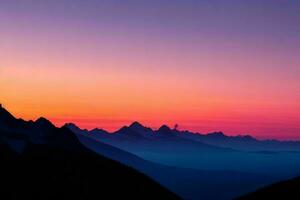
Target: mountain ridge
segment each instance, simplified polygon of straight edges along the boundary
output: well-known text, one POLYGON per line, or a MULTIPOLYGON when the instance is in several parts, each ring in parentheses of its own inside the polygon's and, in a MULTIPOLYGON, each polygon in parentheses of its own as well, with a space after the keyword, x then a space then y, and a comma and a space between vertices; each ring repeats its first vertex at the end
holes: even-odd
POLYGON ((66 127, 58 128, 45 118, 40 118, 35 121, 26 121, 17 119, 1 106, 0 111, 0 177, 1 175, 0 186, 1 198, 8 199, 23 199, 23 198, 36 200, 45 199, 85 199, 106 198, 153 199, 160 197, 168 199, 181 199, 179 197, 145 175, 119 162, 98 154, 85 147, 78 139, 76 135, 66 127), (20 149, 15 148, 21 146, 20 142, 25 145, 20 149))
MULTIPOLYGON (((296 147, 296 151, 300 151, 300 141, 282 141, 274 139, 259 140, 254 137, 250 135, 243 135, 229 136, 220 131, 213 132, 205 134, 183 130, 172 129, 166 125, 163 125, 159 128, 155 130, 147 127, 136 121, 127 126, 124 126, 118 130, 114 132, 109 132, 103 129, 99 129, 104 133, 108 133, 114 135, 120 134, 127 135, 125 133, 132 134, 136 137, 142 138, 141 136, 148 138, 152 138, 156 136, 169 137, 179 137, 183 139, 189 139, 200 142, 221 147, 227 148, 231 148, 239 150, 248 151, 269 151, 273 150, 278 151, 294 151, 296 147), (250 144, 247 146, 244 144, 250 144)), ((100 133, 94 130, 93 133, 95 134, 100 133)), ((92 132, 87 130, 85 131, 92 132)))

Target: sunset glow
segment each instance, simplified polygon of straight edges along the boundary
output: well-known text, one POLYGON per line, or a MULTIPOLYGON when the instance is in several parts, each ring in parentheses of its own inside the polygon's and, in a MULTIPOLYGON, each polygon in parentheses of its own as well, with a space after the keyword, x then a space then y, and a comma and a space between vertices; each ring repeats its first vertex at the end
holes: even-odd
POLYGON ((35 119, 40 116, 47 117, 59 127, 67 122, 73 122, 84 128, 91 129, 97 127, 113 131, 134 121, 138 121, 149 127, 157 128, 164 123, 172 127, 179 123, 179 129, 186 129, 203 133, 215 131, 222 131, 229 135, 248 134, 261 138, 300 139, 300 5, 295 1, 280 1, 271 5, 262 1, 225 1, 216 1, 208 5, 207 1, 172 1, 164 1, 159 4, 154 1, 123 1, 117 4, 112 1, 39 1, 26 1, 4 0, 0 5, 0 102, 18 117, 26 119, 35 119))

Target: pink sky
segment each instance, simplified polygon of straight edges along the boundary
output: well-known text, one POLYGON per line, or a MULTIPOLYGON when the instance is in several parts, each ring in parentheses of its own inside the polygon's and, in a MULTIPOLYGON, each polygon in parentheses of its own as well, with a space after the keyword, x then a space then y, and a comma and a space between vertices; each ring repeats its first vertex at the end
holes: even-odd
POLYGON ((275 4, 267 9, 262 9, 260 4, 238 4, 215 7, 208 5, 193 5, 192 1, 183 5, 178 1, 174 1, 172 5, 162 4, 130 4, 114 6, 109 3, 102 5, 97 3, 80 5, 79 1, 72 6, 65 2, 61 5, 53 2, 21 5, 11 3, 7 0, 0 9, 0 36, 1 40, 0 55, 0 102, 17 116, 27 119, 35 119, 40 116, 47 117, 59 126, 66 122, 74 122, 84 128, 100 127, 111 131, 137 120, 148 126, 156 128, 162 124, 173 126, 177 123, 181 129, 187 129, 203 133, 221 130, 230 135, 249 134, 262 138, 300 139, 300 61, 299 14, 292 2, 277 7, 275 4))

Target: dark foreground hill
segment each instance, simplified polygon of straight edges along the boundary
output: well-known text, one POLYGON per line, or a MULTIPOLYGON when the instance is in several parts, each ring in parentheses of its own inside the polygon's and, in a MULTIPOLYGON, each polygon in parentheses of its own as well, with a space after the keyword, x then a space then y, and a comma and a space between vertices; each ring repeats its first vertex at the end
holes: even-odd
POLYGON ((112 199, 116 198, 147 199, 154 199, 158 198, 167 199, 176 199, 178 198, 145 176, 136 171, 111 160, 105 158, 88 152, 72 152, 57 148, 48 147, 43 145, 30 145, 21 156, 17 155, 6 147, 1 145, 0 168, 1 198, 6 199, 94 199, 112 199))
POLYGON ((144 175, 133 169, 122 164, 97 154, 87 149, 81 144, 73 133, 65 128, 56 128, 50 122, 43 118, 33 122, 27 122, 22 120, 16 119, 4 109, 0 107, 0 195, 1 199, 91 199, 178 199, 178 197, 144 175))
POLYGON ((293 200, 299 200, 300 198, 300 177, 299 177, 285 181, 279 182, 275 184, 263 188, 252 193, 246 195, 237 199, 238 200, 259 200, 272 199, 293 200))

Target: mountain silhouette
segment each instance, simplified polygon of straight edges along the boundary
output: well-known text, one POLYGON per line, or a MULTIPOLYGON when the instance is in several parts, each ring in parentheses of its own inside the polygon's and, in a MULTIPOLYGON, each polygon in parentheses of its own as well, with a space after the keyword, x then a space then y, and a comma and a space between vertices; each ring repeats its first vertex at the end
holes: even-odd
MULTIPOLYGON (((255 152, 260 151, 272 151, 276 152, 287 151, 295 151, 300 152, 300 141, 289 141, 267 140, 259 140, 249 135, 228 136, 221 131, 204 134, 197 133, 189 131, 183 131, 172 129, 165 125, 163 125, 157 130, 153 130, 150 128, 144 126, 138 122, 134 122, 129 126, 125 126, 120 129, 119 130, 108 135, 110 139, 111 138, 119 139, 122 137, 113 137, 117 134, 125 136, 127 140, 134 139, 145 139, 164 138, 166 139, 170 137, 181 139, 181 141, 185 141, 187 139, 190 141, 205 143, 205 144, 219 147, 245 151, 251 151, 255 152)), ((92 131, 95 134, 106 133, 110 133, 102 129, 97 129, 92 131)))
POLYGON ((232 149, 226 148, 222 148, 213 145, 207 144, 187 138, 181 137, 182 134, 179 131, 172 129, 165 125, 161 126, 158 130, 153 130, 144 126, 137 122, 133 122, 130 126, 125 126, 115 132, 108 134, 103 134, 103 131, 94 131, 82 130, 76 126, 67 124, 64 126, 69 128, 76 133, 87 134, 91 137, 95 139, 128 151, 147 151, 149 150, 154 151, 160 154, 164 152, 172 151, 176 152, 189 150, 194 151, 201 150, 202 152, 207 151, 215 151, 217 152, 232 151, 232 149))
POLYGON ((216 132, 205 134, 200 134, 187 131, 182 131, 181 137, 190 139, 208 144, 215 145, 220 147, 229 148, 245 151, 272 151, 276 152, 289 151, 296 151, 300 152, 300 141, 289 141, 267 140, 259 140, 249 135, 228 136, 221 132, 216 132))
POLYGON ((116 130, 115 134, 120 136, 121 134, 124 138, 124 136, 128 138, 129 139, 142 139, 143 137, 144 136, 132 127, 129 127, 125 126, 123 127, 117 131, 116 130))
MULTIPOLYGON (((89 134, 87 130, 82 130, 77 132, 77 136, 82 143, 88 148, 100 154, 134 168, 152 178, 184 199, 219 199, 228 200, 240 195, 251 191, 271 182, 273 180, 266 176, 258 174, 238 172, 239 171, 217 170, 207 170, 189 169, 159 164, 145 160, 140 157, 110 145, 104 143, 97 140, 92 137, 93 134, 89 134), (218 193, 212 192, 216 186, 220 185, 218 193)), ((73 128, 77 126, 73 125, 69 127, 73 128)))
POLYGON ((136 122, 134 122, 128 127, 131 129, 141 133, 142 132, 148 132, 148 133, 152 132, 152 129, 144 126, 138 122, 134 121, 136 122))
POLYGON ((169 137, 175 137, 176 135, 176 131, 171 130, 167 125, 163 125, 155 132, 157 136, 168 138, 169 137))
POLYGON ((17 119, 1 106, 0 111, 0 170, 1 198, 6 199, 104 199, 111 198, 150 199, 180 199, 178 197, 161 186, 143 174, 118 162, 112 160, 96 153, 88 149, 78 140, 77 136, 66 127, 56 128, 51 122, 44 118, 40 118, 34 122, 17 119))
POLYGON ((243 196, 239 198, 236 199, 238 200, 253 200, 274 199, 295 200, 300 199, 300 192, 299 194, 300 186, 300 177, 299 177, 279 182, 263 188, 249 194, 243 196))
POLYGON ((255 150, 251 145, 256 144, 262 145, 271 144, 276 146, 281 145, 282 149, 296 147, 297 142, 265 141, 256 140, 250 136, 227 136, 221 132, 216 132, 206 135, 172 129, 165 125, 156 130, 144 126, 136 121, 129 126, 125 126, 113 133, 97 128, 91 130, 81 129, 74 124, 70 123, 60 128, 55 127, 50 121, 42 117, 34 121, 25 121, 21 119, 17 119, 1 106, 0 108, 0 163, 1 187, 0 191, 5 199, 14 199, 27 198, 31 199, 64 198, 81 199, 110 198, 153 199, 159 198, 168 199, 177 199, 181 197, 185 199, 232 199, 284 178, 293 176, 299 172, 300 161, 297 160, 297 152, 287 152, 267 151, 249 152, 237 148, 231 149, 229 143, 236 147, 243 144, 255 150))
POLYGON ((283 179, 294 177, 300 175, 300 157, 297 151, 280 151, 275 148, 280 145, 281 150, 296 147, 293 149, 297 150, 297 145, 290 145, 294 143, 277 141, 275 146, 270 146, 268 141, 261 141, 247 135, 243 136, 228 136, 221 132, 215 132, 205 135, 186 131, 182 131, 163 126, 156 130, 149 129, 136 121, 132 124, 124 127, 114 133, 103 134, 102 131, 98 133, 80 129, 72 130, 78 135, 82 136, 80 141, 88 147, 101 155, 102 149, 101 145, 105 143, 134 155, 143 160, 135 160, 130 163, 125 162, 131 158, 117 157, 116 153, 112 158, 132 167, 146 174, 185 199, 227 199, 233 199, 241 194, 253 191, 261 187, 283 179), (261 151, 260 148, 270 148, 270 150, 261 151), (214 193, 215 188, 218 188, 218 193, 214 193), (275 151, 270 151, 273 147, 275 151), (148 163, 145 164, 146 159, 148 163))

